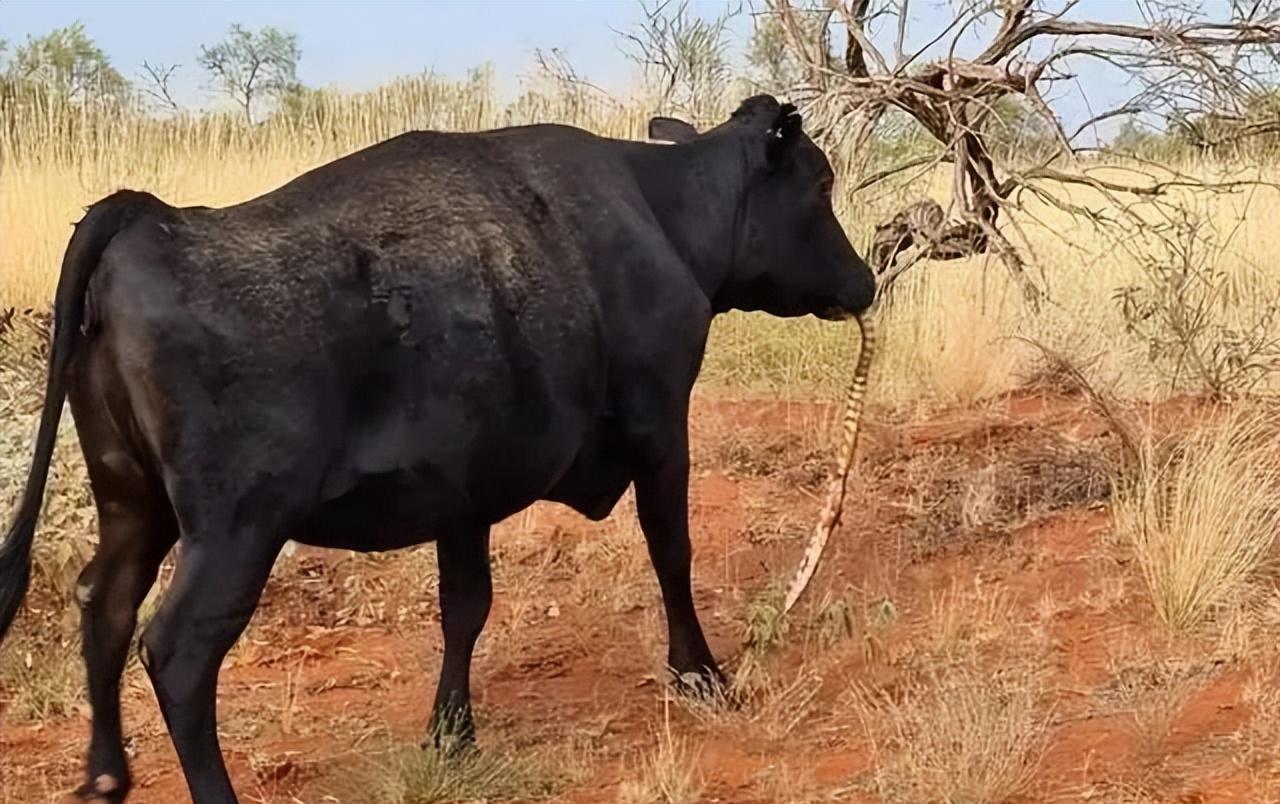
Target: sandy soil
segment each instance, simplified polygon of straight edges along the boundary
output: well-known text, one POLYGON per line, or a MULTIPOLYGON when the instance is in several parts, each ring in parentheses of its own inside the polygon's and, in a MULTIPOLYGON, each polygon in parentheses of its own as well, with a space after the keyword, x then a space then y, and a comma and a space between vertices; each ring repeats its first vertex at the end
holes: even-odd
MULTIPOLYGON (((1276 648, 1266 619, 1173 639, 1157 623, 1129 547, 1112 534, 1102 460, 1118 450, 1113 433, 1080 397, 1029 390, 967 411, 944 411, 921 421, 871 422, 845 518, 821 571, 777 648, 764 658, 760 691, 738 710, 718 711, 670 700, 661 669, 666 639, 657 590, 632 513, 625 503, 606 523, 590 523, 563 508, 542 505, 499 526, 494 539, 497 601, 473 671, 482 751, 529 756, 548 774, 554 791, 528 798, 578 803, 637 800, 667 734, 680 741, 704 802, 912 801, 929 768, 912 768, 911 735, 893 731, 894 713, 951 679, 1008 679, 1006 690, 1031 702, 1015 756, 1026 777, 998 796, 1011 801, 1257 802, 1277 799, 1275 753, 1276 648)), ((224 668, 219 694, 223 745, 243 801, 276 803, 361 800, 350 788, 387 743, 413 743, 423 731, 441 652, 431 545, 414 551, 373 558, 302 549, 279 567, 258 616, 224 668)), ((698 399, 692 424, 696 446, 692 512, 698 604, 716 653, 732 654, 763 591, 792 572, 816 512, 832 410, 825 406, 698 399)), ((52 802, 78 782, 87 733, 87 708, 55 723, 4 723, 0 735, 5 802, 52 802)), ((187 801, 185 786, 148 685, 136 666, 126 674, 125 715, 139 804, 187 801)), ((1181 400, 1153 411, 1170 426, 1201 413, 1195 401, 1181 400)), ((1007 741, 973 732, 955 742, 1007 741)), ((924 722, 948 724, 947 714, 924 711, 924 722)))

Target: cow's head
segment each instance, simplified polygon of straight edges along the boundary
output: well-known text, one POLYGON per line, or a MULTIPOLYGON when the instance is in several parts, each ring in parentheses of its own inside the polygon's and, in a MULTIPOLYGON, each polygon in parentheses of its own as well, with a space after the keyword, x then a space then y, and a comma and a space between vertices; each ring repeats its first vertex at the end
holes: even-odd
POLYGON ((827 157, 802 130, 802 118, 792 105, 782 105, 770 96, 757 96, 744 101, 729 121, 701 135, 689 124, 668 117, 654 118, 650 124, 650 138, 680 143, 694 140, 732 142, 743 151, 738 161, 744 172, 734 214, 731 264, 714 301, 718 309, 762 310, 780 316, 816 315, 828 319, 848 318, 867 308, 874 299, 875 283, 872 272, 853 247, 833 211, 831 195, 834 175, 827 157))

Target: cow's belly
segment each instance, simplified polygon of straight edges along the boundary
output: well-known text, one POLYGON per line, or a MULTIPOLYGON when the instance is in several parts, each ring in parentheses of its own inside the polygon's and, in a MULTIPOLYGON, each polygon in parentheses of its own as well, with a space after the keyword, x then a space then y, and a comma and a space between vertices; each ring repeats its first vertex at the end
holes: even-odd
POLYGON ((364 552, 388 550, 434 540, 451 520, 466 514, 465 500, 454 495, 441 493, 440 488, 413 472, 398 471, 360 477, 349 491, 319 504, 310 517, 291 537, 300 542, 316 546, 341 548, 364 552))
POLYGON ((632 479, 631 452, 619 423, 613 420, 600 419, 584 440, 571 465, 544 497, 549 500, 567 505, 590 519, 598 521, 608 516, 627 489, 632 479))
POLYGON ((486 455, 478 450, 465 467, 448 455, 437 462, 428 460, 411 467, 353 475, 344 490, 321 501, 298 534, 290 535, 303 543, 363 551, 386 550, 433 540, 443 531, 496 523, 543 497, 563 473, 573 454, 572 433, 566 431, 564 444, 548 443, 529 444, 522 457, 514 455, 486 455))
POLYGON ((546 380, 535 382, 528 374, 519 381, 496 382, 461 396, 452 391, 411 401, 389 389, 375 410, 364 408, 343 424, 339 456, 321 483, 320 496, 297 541, 357 550, 383 550, 433 540, 444 530, 493 524, 545 497, 571 467, 594 417, 594 404, 546 380))

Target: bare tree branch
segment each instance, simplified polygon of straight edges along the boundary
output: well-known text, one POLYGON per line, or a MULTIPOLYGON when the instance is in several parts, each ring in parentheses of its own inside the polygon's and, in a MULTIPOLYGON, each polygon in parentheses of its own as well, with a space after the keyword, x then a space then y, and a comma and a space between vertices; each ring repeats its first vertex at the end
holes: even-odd
POLYGON ((904 49, 906 36, 908 27, 909 7, 909 0, 899 0, 897 12, 897 32, 894 44, 895 65, 902 65, 906 60, 904 49))
MULTIPOLYGON (((1167 213, 1179 191, 1229 192, 1258 181, 1211 182, 1181 175, 1130 182, 1065 168, 1094 149, 1081 138, 1108 120, 1160 117, 1184 126, 1205 144, 1280 131, 1280 122, 1248 116, 1249 106, 1280 69, 1280 0, 1232 0, 1230 8, 1208 8, 1175 0, 1131 0, 1140 23, 1074 19, 1080 0, 953 0, 951 19, 913 53, 906 53, 912 25, 909 0, 826 0, 830 13, 843 22, 846 44, 843 64, 830 61, 825 39, 819 49, 798 19, 807 11, 793 0, 766 0, 769 12, 779 20, 795 59, 808 67, 809 83, 803 90, 807 114, 816 113, 827 138, 854 134, 863 142, 887 108, 902 110, 938 143, 942 152, 909 158, 890 167, 871 170, 853 185, 856 192, 939 161, 953 164, 952 214, 928 238, 899 213, 877 228, 875 268, 898 275, 915 261, 987 253, 998 257, 1034 304, 1042 297, 1026 269, 1027 237, 1019 250, 1002 229, 1020 225, 1008 212, 1021 207, 1023 194, 1101 226, 1115 219, 1071 200, 1064 189, 1073 185, 1090 187, 1115 203, 1119 217, 1137 216, 1134 200, 1155 203, 1167 213), (1080 89, 1071 68, 1086 59, 1125 73, 1134 90, 1130 97, 1100 110, 1088 108, 1087 119, 1067 125, 1055 106, 1061 93, 1054 91, 1065 80, 1080 89), (1042 142, 1034 155, 1015 150, 995 151, 993 138, 1013 125, 1035 132, 1042 142), (896 17, 895 30, 874 32, 868 23, 886 14, 896 17), (895 63, 890 68, 874 39, 885 32, 895 63), (969 36, 985 31, 985 44, 973 49, 969 36), (1261 57, 1269 58, 1269 74, 1258 67, 1261 57), (926 62, 926 54, 944 54, 926 62)), ((919 213, 919 203, 902 211, 919 213)))
POLYGON ((1135 40, 1170 46, 1219 48, 1224 47, 1236 47, 1252 44, 1280 44, 1280 33, 1274 26, 1246 24, 1238 25, 1212 24, 1208 23, 1187 25, 1180 28, 1163 28, 1092 22, 1072 22, 1056 19, 1050 19, 1028 25, 1012 33, 1006 41, 996 43, 978 59, 979 63, 992 64, 1007 56, 1020 45, 1040 36, 1101 36, 1135 40))
POLYGON ((923 156, 874 173, 864 177, 851 189, 855 192, 865 189, 885 180, 908 170, 951 160, 946 153, 923 156))
POLYGON ((179 69, 180 65, 165 65, 161 63, 153 64, 143 60, 142 66, 144 75, 140 76, 140 86, 145 95, 149 98, 159 107, 176 114, 181 113, 181 107, 172 96, 169 86, 170 81, 175 72, 179 69))
POLYGON ((846 65, 851 75, 869 75, 865 55, 870 56, 880 74, 889 74, 889 68, 883 56, 866 35, 865 28, 868 9, 871 0, 854 0, 848 7, 839 0, 829 0, 830 7, 842 16, 846 26, 848 38, 846 53, 846 65))

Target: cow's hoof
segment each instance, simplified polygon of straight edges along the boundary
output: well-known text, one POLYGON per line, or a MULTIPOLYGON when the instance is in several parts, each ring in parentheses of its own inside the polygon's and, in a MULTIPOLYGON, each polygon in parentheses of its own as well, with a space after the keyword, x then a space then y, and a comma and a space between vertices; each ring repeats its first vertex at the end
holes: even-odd
POLYGON ((453 760, 462 758, 478 752, 474 735, 468 736, 453 734, 434 734, 429 736, 420 743, 420 748, 425 751, 434 751, 447 760, 453 760))
POLYGON ((116 777, 109 774, 101 774, 91 783, 86 783, 68 795, 63 797, 62 804, 123 804, 128 792, 128 786, 124 784, 116 777))
POLYGON ((432 750, 447 758, 454 758, 462 756, 477 750, 474 731, 470 732, 431 732, 421 745, 424 750, 432 750))
POLYGON ((688 671, 681 673, 673 672, 673 685, 680 694, 704 704, 717 708, 732 709, 737 708, 740 703, 738 692, 719 669, 707 669, 702 671, 688 671))
POLYGON ((475 727, 471 719, 467 716, 465 719, 451 718, 433 723, 429 729, 427 737, 421 744, 422 749, 436 751, 443 757, 450 759, 457 758, 476 751, 475 727))

